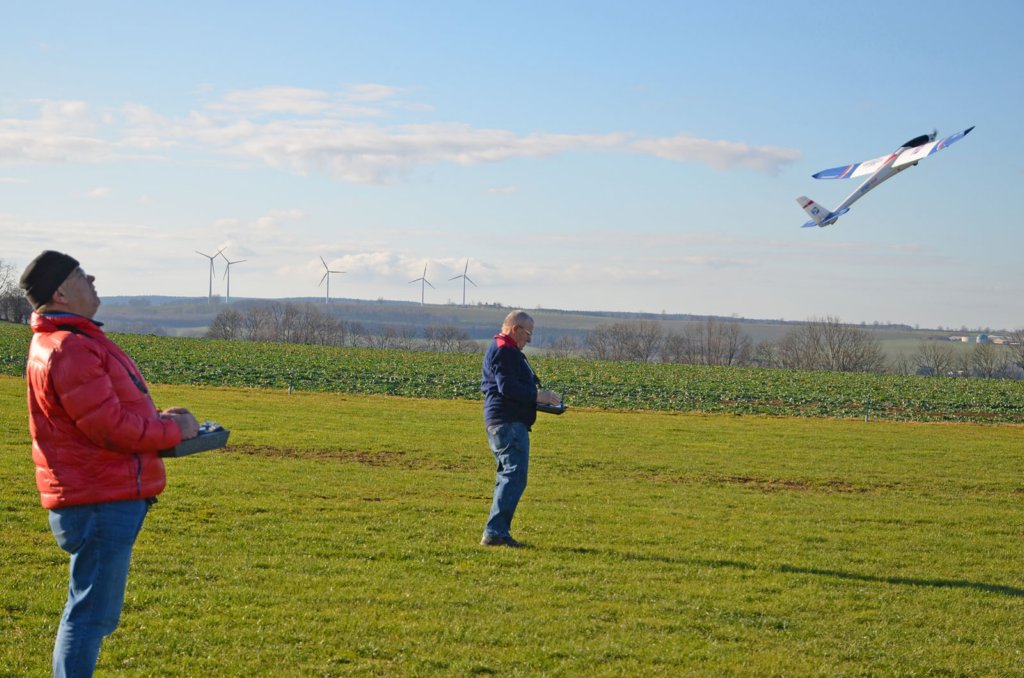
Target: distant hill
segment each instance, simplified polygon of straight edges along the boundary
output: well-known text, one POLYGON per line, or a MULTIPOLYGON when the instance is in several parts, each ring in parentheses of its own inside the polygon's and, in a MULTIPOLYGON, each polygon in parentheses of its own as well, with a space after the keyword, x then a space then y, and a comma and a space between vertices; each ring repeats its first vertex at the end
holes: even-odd
MULTIPOLYGON (((371 330, 382 325, 418 329, 431 325, 452 325, 464 330, 473 339, 488 339, 493 335, 510 308, 495 304, 465 306, 442 304, 422 305, 409 301, 333 299, 326 305, 323 298, 232 299, 229 306, 215 298, 211 305, 205 297, 122 296, 105 298, 97 317, 110 331, 177 336, 202 337, 218 313, 229 307, 242 313, 253 307, 288 303, 315 304, 322 311, 349 321, 361 323, 371 330)), ((754 341, 777 340, 800 321, 741 318, 699 315, 586 311, 535 308, 527 310, 536 318, 540 343, 547 343, 560 336, 571 336, 579 340, 598 325, 631 320, 656 320, 668 331, 679 331, 687 325, 702 322, 711 317, 727 322, 737 321, 754 341)), ((906 325, 865 325, 877 333, 882 341, 918 340, 944 332, 918 330, 906 325)))

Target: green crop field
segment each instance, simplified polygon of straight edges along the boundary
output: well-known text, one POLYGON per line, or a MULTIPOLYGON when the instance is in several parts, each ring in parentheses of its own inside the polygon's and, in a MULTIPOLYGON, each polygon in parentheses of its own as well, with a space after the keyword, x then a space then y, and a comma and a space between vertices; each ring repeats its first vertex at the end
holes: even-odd
MULTIPOLYGON (((167 461, 169 484, 139 537, 121 626, 104 644, 97 675, 142 676, 543 675, 875 676, 1008 676, 1024 671, 1024 544, 1022 428, 1014 424, 938 423, 574 408, 561 417, 544 416, 534 429, 531 480, 513 528, 526 549, 490 549, 478 546, 494 476, 477 401, 285 390, 275 389, 156 385, 153 393, 160 406, 182 404, 233 429, 229 449, 167 461)), ((65 592, 67 559, 54 543, 34 487, 21 378, 8 375, 0 386, 0 676, 44 676, 65 592)), ((207 354, 204 369, 218 360, 218 348, 207 354)), ((606 366, 608 380, 629 380, 606 366)))
MULTIPOLYGON (((925 421, 967 421, 1024 423, 1024 383, 1017 381, 795 371, 791 370, 609 362, 569 359, 531 358, 546 386, 562 393, 571 406, 616 409, 872 418, 925 421)), ((480 355, 436 353, 176 338, 123 334, 115 338, 137 362, 149 381, 156 383, 249 387, 439 398, 479 399, 480 355)), ((0 374, 22 376, 29 335, 26 326, 0 323, 0 374)))

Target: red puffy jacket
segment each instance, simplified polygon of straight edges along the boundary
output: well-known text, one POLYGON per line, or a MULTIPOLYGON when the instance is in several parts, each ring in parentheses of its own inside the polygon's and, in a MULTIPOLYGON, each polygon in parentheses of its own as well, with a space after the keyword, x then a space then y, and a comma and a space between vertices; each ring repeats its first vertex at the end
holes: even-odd
POLYGON ((30 322, 33 333, 27 367, 29 421, 37 483, 43 507, 50 509, 85 504, 154 497, 164 489, 166 480, 163 462, 157 452, 177 445, 182 437, 175 421, 161 418, 135 363, 88 318, 67 313, 33 314, 30 322))

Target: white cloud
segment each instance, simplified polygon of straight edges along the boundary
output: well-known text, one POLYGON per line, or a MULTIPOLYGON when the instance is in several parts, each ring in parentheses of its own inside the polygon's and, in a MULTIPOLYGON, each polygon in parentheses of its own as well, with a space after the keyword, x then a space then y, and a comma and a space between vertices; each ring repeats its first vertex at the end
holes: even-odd
MULTIPOLYGON (((81 261, 86 270, 105 280, 110 275, 134 275, 142 268, 147 273, 155 273, 159 266, 154 266, 154 262, 166 262, 181 245, 182 234, 143 223, 60 219, 32 220, 13 215, 0 215, 0 233, 4 234, 6 240, 4 258, 25 265, 42 250, 55 249, 67 252, 81 261), (117 247, 110 247, 109 243, 117 243, 117 247)), ((110 287, 104 287, 104 291, 109 293, 110 287)))
POLYGON ((326 117, 277 119, 271 121, 221 120, 195 114, 178 133, 195 138, 213 150, 258 161, 303 175, 322 173, 341 181, 357 183, 384 183, 420 167, 438 163, 451 163, 464 166, 505 161, 516 158, 540 158, 572 152, 625 152, 646 154, 673 160, 702 163, 723 171, 740 168, 773 174, 800 157, 799 151, 769 146, 754 147, 741 143, 684 137, 636 139, 621 131, 604 134, 518 133, 509 130, 480 128, 464 123, 430 123, 387 126, 326 117))
MULTIPOLYGON (((421 257, 417 257, 406 253, 387 250, 381 250, 348 254, 332 260, 332 266, 336 265, 353 274, 367 274, 374 277, 383 278, 401 277, 409 280, 421 276, 424 264, 431 269, 431 262, 421 257)), ((434 277, 433 270, 428 270, 428 280, 434 277)))
POLYGON ((356 106, 338 101, 327 93, 296 88, 270 88, 262 90, 231 92, 227 93, 222 101, 209 104, 206 108, 212 111, 224 111, 238 113, 243 115, 262 114, 290 114, 300 116, 312 116, 316 115, 332 117, 342 116, 351 117, 373 117, 383 114, 379 109, 362 106, 356 106))
POLYGON ((203 229, 203 237, 207 242, 216 241, 216 246, 206 245, 197 249, 210 255, 222 249, 231 260, 246 257, 285 257, 308 251, 308 246, 299 244, 291 231, 295 223, 306 219, 308 215, 301 209, 276 209, 254 219, 248 220, 235 217, 225 217, 215 220, 209 228, 203 229))
POLYGON ((326 92, 295 87, 269 87, 255 90, 231 91, 225 93, 221 101, 212 103, 206 106, 212 110, 237 111, 255 111, 277 113, 291 113, 301 115, 311 115, 322 114, 331 105, 326 92))
POLYGON ((25 179, 16 177, 0 177, 0 184, 27 184, 29 180, 25 179))
POLYGON ((396 97, 405 92, 402 88, 380 84, 370 83, 363 83, 351 85, 348 90, 347 96, 350 100, 357 101, 379 101, 396 97))
POLYGON ((172 153, 181 148, 237 157, 303 175, 323 173, 339 181, 358 183, 387 183, 420 167, 443 163, 467 166, 519 158, 539 158, 575 152, 632 153, 703 164, 721 170, 745 169, 772 174, 801 157, 798 150, 681 135, 661 138, 640 138, 628 133, 582 134, 539 132, 524 134, 504 129, 479 128, 464 122, 385 124, 365 122, 368 116, 384 116, 386 109, 366 107, 358 102, 372 102, 411 111, 408 102, 394 101, 404 90, 379 84, 361 84, 339 92, 285 86, 230 91, 184 118, 167 118, 141 104, 126 105, 114 114, 92 115, 84 102, 43 102, 37 120, 0 119, 0 162, 76 162, 128 158, 131 151, 172 153))
POLYGON ((272 210, 267 214, 255 220, 245 231, 252 233, 260 237, 279 235, 283 234, 285 225, 306 219, 307 215, 300 209, 290 209, 286 210, 272 210))
POLYGON ((801 155, 798 150, 771 146, 751 146, 744 143, 720 140, 716 141, 684 135, 672 137, 637 140, 630 145, 637 152, 672 160, 702 163, 719 170, 729 170, 739 167, 775 175, 785 166, 800 159, 801 155))
POLYGON ((228 91, 218 100, 207 103, 204 109, 216 113, 232 113, 242 115, 274 115, 317 116, 358 118, 383 116, 386 112, 378 107, 368 106, 363 102, 378 102, 395 95, 400 90, 379 85, 356 85, 347 93, 337 93, 300 87, 280 86, 228 91))
POLYGON ((112 194, 112 187, 102 186, 88 190, 80 196, 89 199, 104 199, 108 197, 112 194))
POLYGON ((243 223, 240 219, 232 217, 216 219, 213 224, 213 228, 222 229, 237 227, 243 223))
POLYGON ((35 119, 0 119, 0 163, 93 162, 109 158, 111 154, 109 144, 97 136, 97 126, 86 103, 78 101, 44 101, 40 103, 39 117, 35 119))
POLYGON ((389 127, 324 120, 310 121, 276 121, 265 124, 237 123, 226 126, 206 125, 197 132, 201 139, 228 154, 259 159, 269 165, 290 170, 300 174, 325 173, 338 180, 359 183, 380 183, 424 165, 447 162, 465 166, 522 157, 541 157, 575 150, 612 149, 623 143, 622 135, 586 135, 536 134, 521 136, 506 130, 481 129, 462 124, 430 124, 389 127))

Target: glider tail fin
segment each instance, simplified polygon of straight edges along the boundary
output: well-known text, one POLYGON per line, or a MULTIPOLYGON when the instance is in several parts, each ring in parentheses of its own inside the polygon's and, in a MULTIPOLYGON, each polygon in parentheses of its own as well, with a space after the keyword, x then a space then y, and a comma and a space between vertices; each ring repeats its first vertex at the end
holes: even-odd
POLYGON ((797 200, 798 204, 804 209, 811 218, 811 220, 803 224, 803 228, 812 227, 824 227, 828 218, 832 214, 829 209, 817 203, 805 196, 800 196, 797 200))

